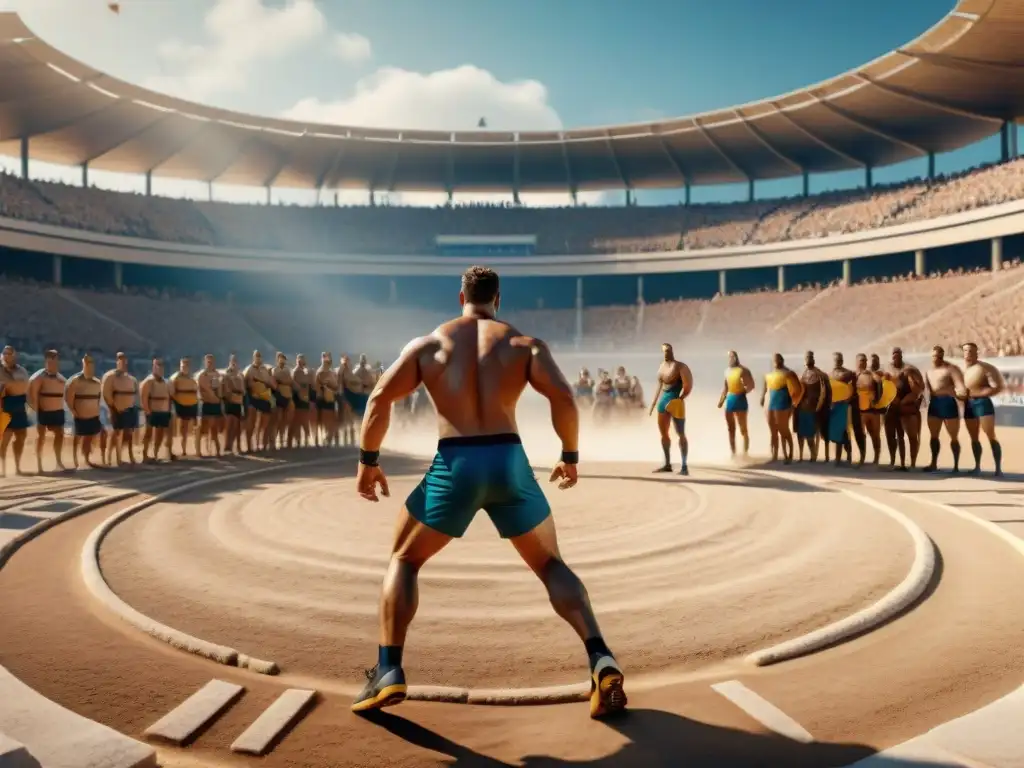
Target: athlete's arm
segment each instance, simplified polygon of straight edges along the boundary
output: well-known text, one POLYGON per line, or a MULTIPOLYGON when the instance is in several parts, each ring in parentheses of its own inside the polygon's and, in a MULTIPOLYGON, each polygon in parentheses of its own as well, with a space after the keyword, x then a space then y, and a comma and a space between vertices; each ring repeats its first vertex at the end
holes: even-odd
POLYGON ((762 392, 760 400, 760 404, 763 408, 766 398, 768 389, 767 378, 767 374, 764 379, 762 392))
POLYGON ((922 394, 924 390, 924 379, 920 371, 916 367, 907 366, 907 379, 910 386, 910 391, 903 399, 903 403, 913 404, 922 394))
POLYGON ((142 383, 140 389, 140 405, 143 411, 147 416, 151 414, 149 399, 150 392, 152 384, 150 379, 146 378, 142 383))
POLYGON ((563 452, 578 452, 579 426, 579 414, 573 390, 557 365, 547 345, 538 339, 527 339, 526 344, 530 347, 531 357, 527 367, 528 381, 532 388, 547 399, 550 404, 552 426, 561 441, 563 452))
POLYGON ((693 388, 693 380, 692 373, 688 366, 684 363, 678 363, 678 371, 683 385, 683 389, 680 397, 685 398, 690 394, 693 388))
POLYGON ((718 408, 722 408, 725 402, 728 392, 728 380, 724 378, 722 389, 718 403, 718 408))
POLYGON ((105 373, 101 381, 101 388, 103 400, 111 411, 114 411, 113 394, 113 376, 111 372, 105 373))
POLYGON ((74 410, 75 394, 77 377, 73 377, 66 382, 64 399, 67 406, 73 414, 74 410))
POLYGON ((378 452, 390 425, 392 405, 407 396, 419 386, 422 380, 419 359, 428 346, 437 346, 438 340, 432 337, 423 337, 414 340, 407 345, 397 360, 384 374, 377 383, 369 396, 361 429, 360 448, 368 452, 378 452))
POLYGON ((41 370, 31 376, 28 391, 28 402, 31 409, 38 413, 39 410, 38 405, 39 394, 42 382, 41 375, 41 370))
POLYGON ((982 387, 978 393, 972 393, 972 397, 993 397, 1005 391, 1006 387, 1005 381, 1000 371, 994 366, 988 363, 981 363, 986 374, 988 386, 982 387))
POLYGON ((755 390, 756 386, 754 379, 749 369, 742 367, 742 382, 746 393, 749 393, 755 390))
POLYGON ((966 398, 966 387, 962 371, 958 366, 950 364, 951 377, 953 382, 955 395, 958 399, 966 398))
POLYGON ((653 412, 656 405, 662 393, 664 387, 664 383, 659 376, 658 383, 658 387, 654 394, 649 410, 648 415, 650 416, 653 412))

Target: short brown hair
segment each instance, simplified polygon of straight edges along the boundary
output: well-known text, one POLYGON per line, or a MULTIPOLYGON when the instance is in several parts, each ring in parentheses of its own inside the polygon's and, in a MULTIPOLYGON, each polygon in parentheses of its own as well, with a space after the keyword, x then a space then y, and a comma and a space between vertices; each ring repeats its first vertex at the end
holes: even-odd
POLYGON ((59 355, 57 350, 51 349, 45 352, 44 355, 45 359, 53 360, 58 359, 59 355))
POLYGON ((461 285, 467 303, 483 305, 489 304, 495 301, 499 293, 499 276, 493 269, 481 266, 471 266, 462 274, 461 285))

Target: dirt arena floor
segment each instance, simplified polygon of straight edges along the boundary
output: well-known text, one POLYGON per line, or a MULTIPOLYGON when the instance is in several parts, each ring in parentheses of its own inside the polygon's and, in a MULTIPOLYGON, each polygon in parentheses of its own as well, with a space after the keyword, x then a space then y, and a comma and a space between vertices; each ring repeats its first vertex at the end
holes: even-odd
MULTIPOLYGON (((87 500, 109 492, 134 491, 140 494, 58 525, 20 549, 0 571, 0 663, 33 688, 70 709, 141 740, 144 729, 213 678, 239 682, 247 693, 188 748, 161 751, 163 766, 243 766, 255 760, 232 755, 227 745, 288 686, 318 689, 317 706, 259 763, 271 766, 680 766, 844 766, 992 701, 1024 682, 1024 609, 1013 586, 1024 579, 1019 556, 986 531, 933 506, 952 503, 1024 535, 1024 476, 996 480, 844 469, 759 464, 764 440, 755 430, 754 461, 738 466, 722 461, 720 421, 713 450, 700 455, 700 430, 691 431, 693 469, 690 477, 650 475, 659 451, 653 426, 606 437, 608 449, 585 465, 577 489, 549 492, 565 557, 584 579, 609 642, 627 671, 632 713, 617 722, 591 723, 584 704, 504 707, 408 702, 368 721, 348 713, 350 698, 375 660, 377 599, 396 511, 427 465, 423 458, 386 457, 393 498, 373 506, 354 494, 352 452, 327 466, 303 467, 302 460, 332 456, 324 451, 288 451, 289 468, 250 480, 230 478, 243 465, 235 459, 8 479, 0 491, 0 510, 8 530, 32 524, 19 505, 36 498, 87 500), (114 528, 101 545, 100 564, 109 586, 133 608, 174 628, 280 664, 282 674, 270 678, 184 654, 131 628, 88 595, 79 570, 83 545, 96 526, 138 498, 223 472, 226 481, 153 505, 114 528), (866 635, 805 658, 759 669, 743 661, 747 654, 808 632, 870 605, 905 578, 915 554, 906 530, 877 508, 843 492, 845 488, 904 514, 929 534, 939 554, 936 576, 914 608, 866 635), (777 706, 814 736, 810 744, 782 737, 714 691, 711 684, 736 680, 777 706)), ((409 637, 405 667, 411 683, 486 688, 550 686, 586 680, 585 657, 577 639, 552 613, 542 589, 481 513, 464 540, 454 543, 422 572, 420 610, 409 637)), ((1003 429, 1007 471, 1024 471, 1024 431, 1003 429)), ((390 444, 424 454, 430 436, 411 435, 390 444)), ((526 435, 534 459, 548 455, 548 446, 526 435)))

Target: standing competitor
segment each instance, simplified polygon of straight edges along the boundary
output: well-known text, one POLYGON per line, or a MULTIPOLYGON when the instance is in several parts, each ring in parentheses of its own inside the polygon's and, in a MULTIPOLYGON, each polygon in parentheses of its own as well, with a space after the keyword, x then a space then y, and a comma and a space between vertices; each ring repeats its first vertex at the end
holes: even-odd
POLYGON ((965 361, 964 382, 967 392, 964 414, 965 423, 971 440, 975 464, 972 474, 981 473, 982 446, 979 437, 979 429, 985 433, 991 448, 995 465, 995 476, 1002 477, 1002 449, 995 432, 995 410, 992 398, 1005 390, 1005 382, 997 367, 978 359, 978 346, 970 341, 962 346, 965 361))
MULTIPOLYGON (((881 370, 879 356, 873 353, 870 357, 869 372, 875 379, 876 394, 868 412, 863 414, 864 425, 871 440, 874 453, 874 465, 879 464, 881 442, 882 422, 889 406, 897 398, 897 387, 888 374, 881 370)), ((902 430, 899 437, 902 441, 902 430)))
POLYGON ((755 383, 750 370, 741 364, 738 355, 735 351, 729 351, 728 356, 728 367, 725 372, 723 387, 718 404, 720 410, 724 405, 731 455, 736 456, 736 431, 738 427, 743 440, 743 455, 747 456, 749 452, 748 409, 748 394, 755 389, 755 383))
POLYGON ((484 267, 471 267, 463 274, 461 295, 462 315, 441 325, 430 335, 413 340, 375 386, 362 423, 357 488, 362 499, 378 502, 377 486, 388 497, 388 482, 379 464, 379 451, 389 426, 393 404, 425 384, 438 411, 439 451, 422 483, 409 496, 397 522, 395 543, 381 594, 378 665, 367 672, 368 682, 351 707, 359 713, 403 702, 408 691, 401 660, 407 631, 418 606, 418 572, 454 538, 462 537, 479 508, 486 510, 502 538, 507 538, 544 585, 553 608, 579 635, 589 660, 591 679, 590 714, 596 718, 625 709, 624 675, 603 638, 582 582, 562 559, 550 507, 535 478, 519 437, 515 416, 516 405, 527 383, 551 402, 552 424, 562 443, 562 455, 549 479, 565 490, 577 484, 579 416, 573 392, 546 345, 495 319, 500 300, 498 274, 484 267))
POLYGON ((772 361, 773 369, 765 375, 760 404, 763 409, 767 401, 766 415, 770 431, 770 441, 772 461, 777 461, 781 445, 784 464, 792 463, 794 447, 790 423, 794 406, 798 406, 802 399, 804 391, 800 380, 793 371, 786 367, 783 356, 779 353, 774 353, 772 361))
POLYGON ((294 384, 294 410, 291 429, 288 436, 288 446, 305 444, 308 448, 311 441, 311 419, 312 415, 311 404, 315 397, 313 393, 313 376, 307 366, 305 354, 296 354, 296 364, 291 373, 294 384))
POLYGON ((140 404, 146 420, 143 436, 143 463, 155 462, 159 457, 160 450, 166 438, 167 444, 168 458, 174 461, 173 446, 173 435, 168 433, 171 426, 171 385, 164 376, 164 367, 162 359, 154 358, 152 362, 152 373, 140 384, 140 404), (148 451, 153 443, 153 454, 151 459, 148 451))
POLYGON ((195 377, 201 401, 200 424, 196 434, 196 456, 202 456, 201 448, 204 436, 213 444, 216 457, 222 456, 221 435, 224 429, 224 409, 222 388, 223 380, 221 373, 216 368, 214 355, 208 353, 204 358, 204 369, 195 377))
POLYGON ((22 475, 21 460, 25 446, 29 422, 27 410, 27 397, 30 376, 27 370, 18 363, 17 354, 13 346, 4 346, 0 360, 0 436, 0 476, 6 476, 6 460, 8 447, 13 443, 13 456, 16 475, 22 475))
POLYGON ((320 436, 322 431, 324 446, 336 445, 339 439, 338 418, 338 407, 339 374, 332 368, 331 352, 323 352, 321 358, 321 365, 314 376, 314 384, 317 394, 317 401, 318 429, 316 435, 316 446, 320 446, 320 436))
POLYGON ((127 444, 129 464, 135 464, 133 440, 134 433, 138 426, 138 416, 137 401, 139 384, 137 380, 128 370, 127 356, 122 352, 117 352, 115 369, 106 373, 101 380, 103 399, 109 409, 112 432, 109 448, 110 454, 116 457, 116 463, 119 467, 122 463, 123 449, 127 444))
POLYGON ((57 471, 65 471, 62 459, 65 421, 64 400, 66 381, 59 371, 59 356, 57 350, 47 350, 44 356, 44 367, 32 376, 29 383, 28 397, 29 405, 36 412, 37 426, 37 439, 36 448, 37 470, 41 475, 43 471, 43 451, 47 431, 52 434, 57 471))
POLYGON ((693 387, 692 373, 686 364, 675 359, 672 344, 662 343, 663 360, 658 370, 657 376, 659 385, 651 404, 648 415, 656 409, 658 413, 658 425, 665 464, 654 472, 672 472, 670 455, 671 441, 669 433, 670 424, 674 426, 678 438, 681 457, 680 475, 688 475, 687 459, 688 455, 688 443, 685 431, 685 400, 691 392, 693 387))
POLYGON ((966 392, 963 375, 959 367, 944 360, 944 349, 937 345, 932 348, 932 365, 925 375, 925 383, 928 396, 927 421, 930 439, 931 463, 922 469, 926 472, 933 472, 937 470, 941 431, 944 426, 950 438, 950 446, 953 459, 953 473, 959 472, 961 449, 959 441, 960 421, 960 400, 966 400, 966 392))
POLYGON ((800 378, 803 393, 799 403, 794 407, 794 429, 796 433, 799 455, 799 461, 803 461, 805 443, 808 448, 810 461, 816 462, 820 446, 823 439, 827 440, 828 422, 831 406, 831 391, 829 378, 821 369, 817 368, 814 353, 808 350, 804 357, 805 368, 800 378))
MULTIPOLYGON (((179 424, 179 431, 181 454, 183 458, 187 455, 187 442, 190 428, 195 427, 199 414, 199 397, 198 386, 191 373, 189 357, 182 357, 179 362, 179 369, 170 379, 175 418, 179 424)), ((173 443, 173 429, 171 439, 173 443)))
POLYGON ((828 424, 828 439, 825 444, 825 461, 828 462, 830 444, 836 444, 836 453, 835 466, 840 466, 844 450, 847 456, 847 461, 852 464, 852 451, 851 434, 854 424, 853 412, 856 394, 856 374, 844 366, 844 356, 837 351, 834 355, 834 367, 829 378, 831 393, 831 405, 828 424))
POLYGON ((900 457, 901 471, 907 471, 905 448, 902 436, 906 436, 910 451, 910 468, 915 469, 920 448, 921 422, 921 405, 925 386, 920 370, 904 361, 901 348, 895 347, 892 351, 889 375, 897 386, 897 399, 887 408, 885 424, 890 456, 890 468, 895 467, 895 456, 897 447, 900 457))
POLYGON ((242 435, 246 433, 243 428, 245 416, 244 407, 246 387, 244 377, 239 369, 237 356, 232 354, 222 380, 222 387, 224 406, 224 416, 226 429, 225 444, 225 452, 242 453, 242 435))

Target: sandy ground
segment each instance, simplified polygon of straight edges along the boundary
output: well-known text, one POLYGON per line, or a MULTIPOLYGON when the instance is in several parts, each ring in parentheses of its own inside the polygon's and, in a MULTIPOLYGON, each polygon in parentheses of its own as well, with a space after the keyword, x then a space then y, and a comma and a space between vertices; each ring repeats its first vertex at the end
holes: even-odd
MULTIPOLYGON (((729 493, 741 479, 731 473, 697 470, 691 479, 656 480, 632 465, 601 465, 574 490, 550 493, 566 559, 584 580, 610 643, 637 673, 691 671, 803 633, 869 605, 904 578, 912 561, 912 542, 899 526, 881 513, 829 491, 796 493, 769 480, 754 494, 729 493), (673 637, 672 647, 650 654, 651 637, 673 637)), ((394 508, 418 482, 418 476, 395 477, 392 502, 371 506, 356 497, 353 480, 332 471, 321 480, 293 479, 243 491, 227 490, 197 509, 194 498, 152 507, 114 529, 101 548, 101 566, 114 591, 143 613, 194 635, 230 645, 258 658, 272 658, 288 671, 356 682, 374 660, 377 632, 377 602, 393 531, 394 508)), ((453 543, 421 572, 419 613, 408 644, 407 671, 420 683, 478 687, 527 687, 585 680, 576 635, 554 615, 541 585, 481 513, 463 541, 453 543)))
MULTIPOLYGON (((1021 520, 1021 481, 961 480, 820 469, 885 503, 893 504, 925 528, 941 552, 941 573, 924 601, 900 619, 847 645, 795 662, 757 671, 727 661, 745 648, 787 636, 801 626, 862 605, 906 571, 910 552, 901 532, 874 510, 829 493, 767 481, 755 471, 696 470, 690 481, 649 482, 648 468, 595 466, 576 490, 552 496, 566 555, 586 580, 610 638, 629 671, 693 671, 722 659, 708 679, 687 679, 635 694, 631 717, 614 724, 590 723, 583 704, 512 709, 409 703, 372 723, 349 715, 346 696, 330 692, 263 763, 273 766, 670 766, 840 766, 972 710, 1017 686, 1024 677, 1024 611, 1014 589, 1024 573, 1005 545, 972 525, 926 505, 926 498, 971 504, 984 516, 1021 520), (805 726, 820 742, 804 745, 778 737, 709 689, 709 681, 738 678, 805 726)), ((421 465, 389 457, 386 466, 396 478, 394 500, 374 507, 358 505, 344 471, 268 479, 249 489, 220 488, 150 509, 115 531, 103 553, 103 566, 117 591, 138 607, 187 630, 214 629, 223 640, 341 680, 372 663, 372 615, 393 513, 421 465), (226 599, 226 616, 202 605, 226 599), (158 551, 152 562, 140 563, 139 555, 158 551)), ((134 736, 213 677, 242 682, 249 692, 187 752, 170 752, 164 764, 246 764, 225 749, 292 678, 268 679, 189 657, 139 635, 87 599, 78 576, 79 549, 91 530, 113 512, 108 508, 60 525, 16 554, 0 574, 5 619, 0 638, 0 663, 53 700, 134 736)), ((421 611, 410 642, 409 667, 424 682, 486 683, 527 679, 531 685, 577 680, 582 660, 571 636, 551 618, 541 592, 482 518, 466 539, 445 551, 424 578, 421 611)), ((642 443, 608 437, 614 449, 657 460, 648 425, 642 443)), ((1008 470, 1024 468, 1024 438, 1003 430, 1008 470)), ((127 485, 149 469, 101 477, 127 485)))

